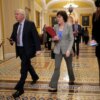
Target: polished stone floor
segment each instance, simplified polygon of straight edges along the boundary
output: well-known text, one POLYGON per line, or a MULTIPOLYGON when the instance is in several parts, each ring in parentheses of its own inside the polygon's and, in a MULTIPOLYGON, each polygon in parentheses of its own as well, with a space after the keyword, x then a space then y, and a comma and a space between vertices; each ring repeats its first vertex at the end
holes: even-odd
MULTIPOLYGON (((76 80, 75 81, 77 84, 73 86, 69 85, 71 86, 68 85, 69 80, 66 66, 65 62, 63 59, 61 66, 61 73, 58 86, 58 92, 56 93, 52 93, 48 92, 48 85, 54 70, 54 59, 51 59, 50 56, 50 51, 46 50, 42 50, 42 54, 32 59, 32 64, 34 67, 40 78, 37 83, 38 84, 32 85, 30 85, 31 78, 29 74, 28 76, 25 85, 25 93, 15 100, 100 100, 100 95, 99 78, 99 74, 97 62, 96 58, 94 53, 95 47, 90 47, 86 45, 82 44, 80 44, 80 52, 79 59, 78 59, 75 57, 73 57, 73 68, 76 80)), ((15 90, 13 89, 19 79, 20 75, 20 62, 19 58, 16 59, 15 57, 13 58, 1 63, 0 66, 0 100, 13 100, 12 96, 11 96, 14 91, 15 93, 15 90)))

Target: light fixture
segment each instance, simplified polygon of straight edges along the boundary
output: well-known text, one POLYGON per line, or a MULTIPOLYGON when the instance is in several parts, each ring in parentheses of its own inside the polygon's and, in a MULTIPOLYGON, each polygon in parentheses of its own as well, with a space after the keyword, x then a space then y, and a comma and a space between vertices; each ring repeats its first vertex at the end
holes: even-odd
POLYGON ((73 7, 71 4, 68 8, 69 13, 71 14, 72 13, 74 8, 73 7))
POLYGON ((73 9, 78 7, 79 6, 73 3, 72 4, 70 0, 70 3, 69 3, 63 7, 66 9, 68 9, 69 13, 71 14, 73 11, 73 9))
POLYGON ((74 8, 77 8, 79 6, 73 3, 68 3, 68 4, 63 7, 65 8, 69 8, 70 6, 74 8))

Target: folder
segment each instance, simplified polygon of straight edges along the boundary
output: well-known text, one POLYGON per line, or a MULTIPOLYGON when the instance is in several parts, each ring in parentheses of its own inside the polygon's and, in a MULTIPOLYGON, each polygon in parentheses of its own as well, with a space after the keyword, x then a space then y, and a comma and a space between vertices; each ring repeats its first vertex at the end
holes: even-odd
POLYGON ((52 27, 48 26, 47 28, 46 26, 46 32, 53 38, 55 35, 56 37, 56 32, 55 31, 52 27))

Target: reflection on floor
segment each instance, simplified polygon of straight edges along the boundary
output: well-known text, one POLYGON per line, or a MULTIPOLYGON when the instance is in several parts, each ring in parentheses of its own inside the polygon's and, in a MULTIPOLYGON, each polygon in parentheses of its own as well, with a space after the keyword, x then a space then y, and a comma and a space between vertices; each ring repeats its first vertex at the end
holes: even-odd
MULTIPOLYGON (((76 79, 76 81, 75 81, 77 84, 73 86, 69 86, 68 83, 69 79, 68 78, 67 69, 64 60, 63 61, 61 67, 61 73, 59 81, 58 90, 58 92, 56 93, 52 93, 48 92, 48 85, 54 70, 54 60, 50 58, 50 51, 42 51, 42 54, 39 56, 33 59, 32 60, 32 64, 33 64, 36 71, 40 77, 39 81, 34 85, 30 85, 31 78, 29 74, 25 85, 25 93, 19 98, 16 100, 100 100, 100 94, 99 79, 99 75, 97 61, 94 52, 94 48, 96 47, 90 47, 83 44, 80 44, 80 55, 78 60, 76 57, 73 57, 73 68, 76 79)), ((0 64, 0 100, 13 100, 12 96, 11 96, 14 91, 13 89, 19 79, 20 75, 20 62, 19 58, 13 58, 9 60, 0 64)))
POLYGON ((14 58, 16 55, 15 53, 9 53, 4 55, 4 60, 0 60, 0 64, 1 63, 10 59, 14 58))

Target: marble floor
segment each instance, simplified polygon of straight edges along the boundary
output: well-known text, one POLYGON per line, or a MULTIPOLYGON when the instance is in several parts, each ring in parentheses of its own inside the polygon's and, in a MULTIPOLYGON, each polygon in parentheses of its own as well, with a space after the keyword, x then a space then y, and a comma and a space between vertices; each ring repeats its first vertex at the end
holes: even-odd
MULTIPOLYGON (((82 44, 80 44, 80 52, 79 59, 78 59, 75 57, 73 57, 73 68, 76 80, 75 81, 77 84, 73 86, 69 85, 71 86, 68 85, 69 80, 66 66, 65 62, 63 59, 61 66, 61 73, 58 86, 58 92, 56 93, 52 93, 48 92, 48 85, 54 70, 54 59, 51 59, 50 56, 50 51, 46 50, 42 50, 42 54, 32 59, 32 64, 34 67, 40 78, 39 79, 36 85, 30 85, 31 79, 30 75, 28 75, 25 85, 25 92, 23 95, 16 99, 17 100, 100 100, 100 95, 99 78, 99 74, 97 62, 94 51, 95 49, 95 47, 90 47, 86 45, 82 44)), ((20 59, 18 58, 13 57, 13 58, 1 63, 0 64, 0 100, 14 100, 11 95, 13 95, 11 94, 16 91, 12 88, 14 88, 16 84, 19 79, 20 75, 20 59)))

